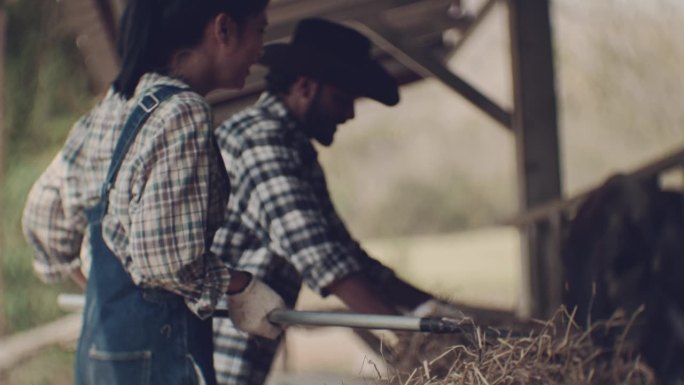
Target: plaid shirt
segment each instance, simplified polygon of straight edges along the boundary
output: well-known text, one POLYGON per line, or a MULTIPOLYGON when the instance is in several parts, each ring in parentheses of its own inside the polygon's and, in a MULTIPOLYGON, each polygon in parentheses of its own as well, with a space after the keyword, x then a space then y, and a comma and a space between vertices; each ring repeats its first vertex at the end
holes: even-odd
MULTIPOLYGON (((114 186, 110 193, 108 211, 103 220, 103 237, 107 245, 119 259, 136 284, 145 287, 162 288, 184 296, 190 309, 202 316, 208 315, 227 288, 230 277, 227 265, 207 249, 216 228, 222 223, 228 188, 223 167, 211 131, 211 113, 208 105, 198 94, 184 90, 162 103, 141 128, 125 157, 114 186)), ((23 218, 24 235, 36 251, 34 267, 39 277, 48 282, 63 278, 80 266, 79 254, 88 260, 90 255, 84 209, 93 206, 100 198, 101 187, 109 167, 113 151, 126 119, 144 91, 162 84, 188 87, 181 81, 155 74, 147 74, 140 81, 133 98, 127 100, 110 90, 103 101, 74 125, 63 148, 34 185, 28 197, 23 218)))
MULTIPOLYGON (((369 257, 352 237, 339 217, 330 199, 323 171, 318 163, 316 150, 278 97, 266 92, 254 106, 238 113, 218 127, 215 132, 231 182, 231 197, 224 226, 217 231, 212 248, 217 255, 231 255, 237 267, 249 271, 262 279, 277 291, 290 306, 294 306, 302 280, 315 291, 325 296, 329 285, 352 273, 362 271, 379 283, 393 275, 392 271, 369 257)), ((229 319, 215 319, 215 365, 219 384, 262 384, 268 372, 278 343, 255 337, 250 337, 234 329, 229 319)))
POLYGON ((217 232, 211 249, 217 254, 234 256, 236 263, 263 277, 275 259, 282 258, 292 264, 305 283, 321 295, 327 295, 326 286, 352 273, 370 268, 382 270, 377 262, 369 257, 352 237, 337 214, 329 196, 323 172, 317 160, 317 152, 309 139, 299 128, 282 103, 276 96, 266 93, 254 106, 235 115, 216 129, 216 137, 231 180, 231 199, 228 205, 226 223, 217 232))

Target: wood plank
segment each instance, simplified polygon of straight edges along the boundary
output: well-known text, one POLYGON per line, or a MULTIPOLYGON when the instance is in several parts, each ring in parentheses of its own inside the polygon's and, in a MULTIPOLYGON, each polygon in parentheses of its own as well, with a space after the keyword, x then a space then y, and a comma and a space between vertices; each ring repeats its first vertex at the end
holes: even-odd
POLYGON ((295 25, 300 19, 311 17, 317 17, 336 20, 353 19, 364 16, 370 13, 380 12, 389 8, 411 3, 416 0, 347 0, 343 1, 335 0, 296 0, 292 1, 273 2, 268 9, 269 23, 274 25, 287 24, 295 25))
POLYGON ((77 340, 80 333, 82 315, 79 313, 69 315, 47 324, 28 331, 15 334, 0 340, 0 373, 8 371, 23 361, 31 357, 42 350, 50 346, 72 344, 77 340))
MULTIPOLYGON (((521 226, 540 221, 544 221, 559 213, 568 214, 574 210, 585 198, 595 192, 604 183, 602 182, 597 186, 595 186, 566 199, 557 199, 538 205, 511 217, 498 224, 507 226, 512 225, 521 226)), ((678 149, 657 159, 631 171, 626 174, 633 178, 642 179, 652 178, 657 175, 675 168, 684 166, 684 149, 678 149)))
POLYGON ((365 32, 373 41, 383 49, 389 52, 400 62, 425 77, 435 77, 454 90, 501 125, 507 128, 511 128, 511 114, 487 97, 449 69, 430 52, 423 47, 419 47, 407 44, 397 32, 385 26, 383 22, 377 19, 367 19, 365 32))
POLYGON ((462 34, 457 42, 452 44, 446 58, 447 59, 454 57, 477 29, 482 22, 489 15, 496 5, 502 2, 502 0, 487 0, 487 2, 479 9, 475 13, 475 15, 464 29, 462 29, 462 34))
MULTIPOLYGON (((526 0, 508 0, 509 8, 514 97, 513 129, 516 135, 518 175, 519 203, 523 210, 560 198, 562 190, 561 185, 556 103, 549 8, 549 0, 530 1, 526 0)), ((561 301, 562 283, 559 250, 554 248, 559 232, 552 221, 544 221, 522 227, 525 238, 523 245, 529 277, 530 309, 532 315, 538 317, 551 316, 561 301)))

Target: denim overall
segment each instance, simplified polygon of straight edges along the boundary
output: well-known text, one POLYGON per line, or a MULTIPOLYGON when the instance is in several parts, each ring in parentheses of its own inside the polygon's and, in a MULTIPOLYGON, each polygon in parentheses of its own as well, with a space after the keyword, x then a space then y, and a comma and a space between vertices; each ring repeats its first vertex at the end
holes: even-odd
POLYGON ((87 287, 82 329, 76 353, 75 375, 77 385, 159 385, 216 384, 212 355, 213 351, 211 318, 202 320, 187 309, 182 297, 164 290, 142 288, 135 285, 117 257, 108 248, 102 238, 102 219, 107 211, 108 195, 124 157, 138 130, 156 107, 164 100, 183 89, 169 86, 163 86, 142 96, 127 120, 112 157, 112 161, 103 188, 100 202, 95 206, 86 210, 89 226, 92 260, 87 287))

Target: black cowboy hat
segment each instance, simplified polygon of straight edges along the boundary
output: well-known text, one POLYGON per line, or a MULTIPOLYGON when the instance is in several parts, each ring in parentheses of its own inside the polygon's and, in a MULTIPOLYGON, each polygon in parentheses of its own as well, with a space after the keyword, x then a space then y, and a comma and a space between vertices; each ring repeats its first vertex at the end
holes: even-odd
POLYGON ((292 74, 306 76, 324 83, 330 84, 355 95, 368 97, 390 106, 397 104, 399 100, 398 87, 396 80, 376 61, 370 57, 371 44, 367 38, 355 30, 323 19, 305 19, 298 23, 291 42, 270 44, 264 47, 264 53, 259 62, 269 68, 285 71, 292 74))

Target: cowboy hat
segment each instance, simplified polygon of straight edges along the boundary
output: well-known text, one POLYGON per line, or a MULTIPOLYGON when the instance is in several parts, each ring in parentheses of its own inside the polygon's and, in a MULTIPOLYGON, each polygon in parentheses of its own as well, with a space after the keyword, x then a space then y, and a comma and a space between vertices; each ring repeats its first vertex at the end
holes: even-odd
POLYGON ((367 38, 355 30, 323 19, 313 18, 299 21, 290 43, 273 43, 264 47, 264 53, 260 60, 261 64, 269 68, 309 77, 320 82, 332 85, 355 95, 369 97, 389 106, 397 104, 399 100, 398 87, 396 80, 375 60, 370 55, 371 44, 367 38))

